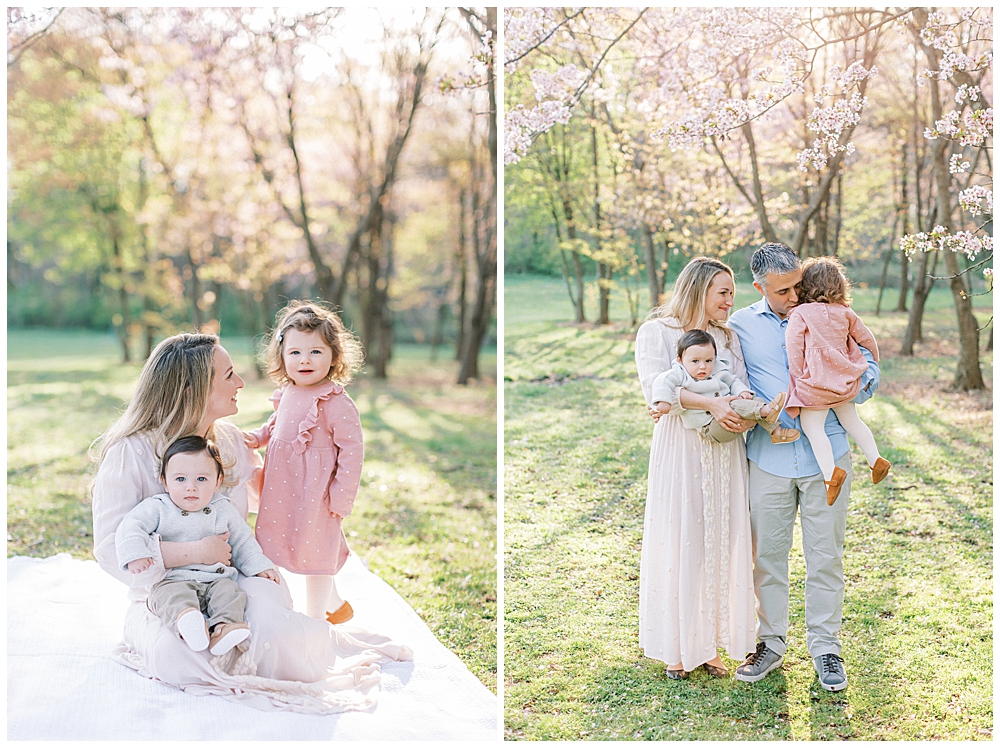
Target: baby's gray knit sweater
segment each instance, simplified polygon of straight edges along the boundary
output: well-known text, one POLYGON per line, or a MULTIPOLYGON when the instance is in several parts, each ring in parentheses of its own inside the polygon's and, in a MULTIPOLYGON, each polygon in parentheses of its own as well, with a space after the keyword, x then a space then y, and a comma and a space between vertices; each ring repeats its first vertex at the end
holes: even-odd
POLYGON ((204 582, 215 581, 225 576, 236 582, 238 570, 248 577, 275 567, 266 557, 248 525, 231 502, 220 494, 216 494, 204 509, 194 512, 183 511, 172 502, 168 494, 157 494, 142 501, 126 515, 116 531, 115 540, 118 564, 125 570, 129 562, 150 556, 145 542, 152 533, 158 533, 162 540, 170 542, 196 541, 208 536, 230 532, 228 541, 232 550, 232 567, 219 563, 212 565, 194 564, 187 566, 167 569, 164 579, 204 582))
MULTIPOLYGON (((738 395, 751 390, 725 367, 703 380, 695 380, 686 370, 680 362, 675 362, 672 368, 658 375, 652 386, 651 400, 654 405, 658 402, 666 402, 676 405, 677 389, 682 388, 696 394, 712 397, 731 395, 738 395)), ((679 414, 685 428, 697 429, 709 424, 713 417, 709 411, 697 409, 684 409, 679 414)))

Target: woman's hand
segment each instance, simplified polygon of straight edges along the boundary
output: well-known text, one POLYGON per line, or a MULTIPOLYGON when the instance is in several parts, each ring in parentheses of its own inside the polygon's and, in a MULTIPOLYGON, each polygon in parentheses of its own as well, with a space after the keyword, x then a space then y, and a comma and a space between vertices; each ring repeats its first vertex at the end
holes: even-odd
POLYGON ((731 407, 730 402, 738 396, 729 395, 709 399, 708 410, 716 421, 728 431, 737 432, 742 432, 746 431, 748 427, 746 422, 731 407))
POLYGON ((228 542, 230 535, 229 531, 219 535, 211 535, 194 542, 199 545, 198 553, 201 559, 200 563, 210 565, 221 563, 227 566, 231 565, 232 550, 228 542))
POLYGON ((251 449, 255 449, 259 448, 259 439, 254 435, 247 432, 243 432, 244 439, 247 446, 251 449))
POLYGON ((277 572, 273 569, 268 569, 257 574, 256 576, 265 578, 270 580, 276 583, 279 583, 279 578, 277 572))

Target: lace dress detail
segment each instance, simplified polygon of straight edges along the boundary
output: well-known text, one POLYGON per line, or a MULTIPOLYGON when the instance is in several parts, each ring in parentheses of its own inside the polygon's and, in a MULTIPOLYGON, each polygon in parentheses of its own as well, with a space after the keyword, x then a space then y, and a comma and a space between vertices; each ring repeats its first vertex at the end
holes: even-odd
MULTIPOLYGON (((691 670, 714 657, 719 648, 738 660, 754 649, 755 621, 751 545, 747 491, 748 469, 743 439, 721 444, 707 441, 696 431, 684 428, 679 414, 682 410, 675 391, 670 400, 672 411, 655 425, 651 445, 640 569, 640 645, 648 657, 691 670)), ((684 331, 661 320, 650 320, 640 327, 636 342, 636 361, 644 396, 648 405, 653 381, 675 361, 676 343, 684 331)), ((736 376, 746 381, 745 366, 735 333, 729 341, 721 330, 708 328, 718 347, 719 356, 736 376)))

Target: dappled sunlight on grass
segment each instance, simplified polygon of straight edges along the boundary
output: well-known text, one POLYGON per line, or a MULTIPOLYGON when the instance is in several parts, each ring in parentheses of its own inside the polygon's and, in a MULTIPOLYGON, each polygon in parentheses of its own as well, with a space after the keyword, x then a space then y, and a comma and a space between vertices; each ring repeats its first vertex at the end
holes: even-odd
MULTIPOLYGON (((803 601, 805 568, 797 524, 790 559, 790 644, 783 668, 757 684, 713 680, 700 670, 681 683, 667 680, 663 664, 644 658, 638 646, 638 576, 651 426, 636 379, 631 342, 608 346, 610 337, 624 334, 621 325, 604 329, 549 322, 508 325, 505 401, 505 727, 509 739, 885 740, 988 739, 992 736, 992 393, 957 393, 946 391, 955 371, 954 313, 944 302, 924 320, 925 339, 916 358, 898 358, 898 339, 905 327, 905 315, 891 312, 869 322, 882 347, 883 384, 877 396, 859 409, 894 468, 886 480, 873 487, 863 455, 851 442, 854 473, 844 559, 846 590, 842 638, 850 687, 835 695, 821 690, 806 650, 803 601)), ((532 287, 535 308, 558 301, 538 283, 532 287)), ((992 354, 982 355, 984 377, 992 378, 992 354)), ((731 669, 739 663, 722 655, 731 669)))

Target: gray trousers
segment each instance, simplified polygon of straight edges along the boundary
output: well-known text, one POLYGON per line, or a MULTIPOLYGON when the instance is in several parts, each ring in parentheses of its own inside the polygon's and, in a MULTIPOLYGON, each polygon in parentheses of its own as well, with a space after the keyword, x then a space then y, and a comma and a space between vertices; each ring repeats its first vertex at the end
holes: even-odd
MULTIPOLYGON (((750 400, 737 398, 730 402, 732 409, 744 419, 755 421, 765 429, 768 433, 772 433, 778 426, 778 421, 772 424, 765 421, 760 414, 760 408, 768 403, 758 397, 750 400)), ((711 422, 701 429, 702 435, 718 443, 726 443, 744 435, 740 432, 732 432, 725 429, 713 418, 711 422)))
POLYGON ((803 551, 806 565, 805 600, 806 645, 812 658, 829 653, 841 655, 839 635, 845 589, 842 560, 852 473, 849 452, 834 463, 847 472, 847 478, 835 505, 827 506, 822 473, 803 478, 784 478, 765 472, 751 461, 749 467, 750 518, 754 558, 754 584, 757 601, 758 625, 757 639, 782 656, 787 648, 789 597, 788 559, 792 543, 796 511, 800 514, 803 551))
POLYGON ((212 582, 200 582, 184 580, 163 580, 152 587, 147 598, 147 606, 173 633, 177 634, 177 619, 184 610, 190 608, 198 609, 208 616, 208 627, 210 631, 217 623, 236 623, 243 622, 247 596, 234 580, 224 577, 212 582))

